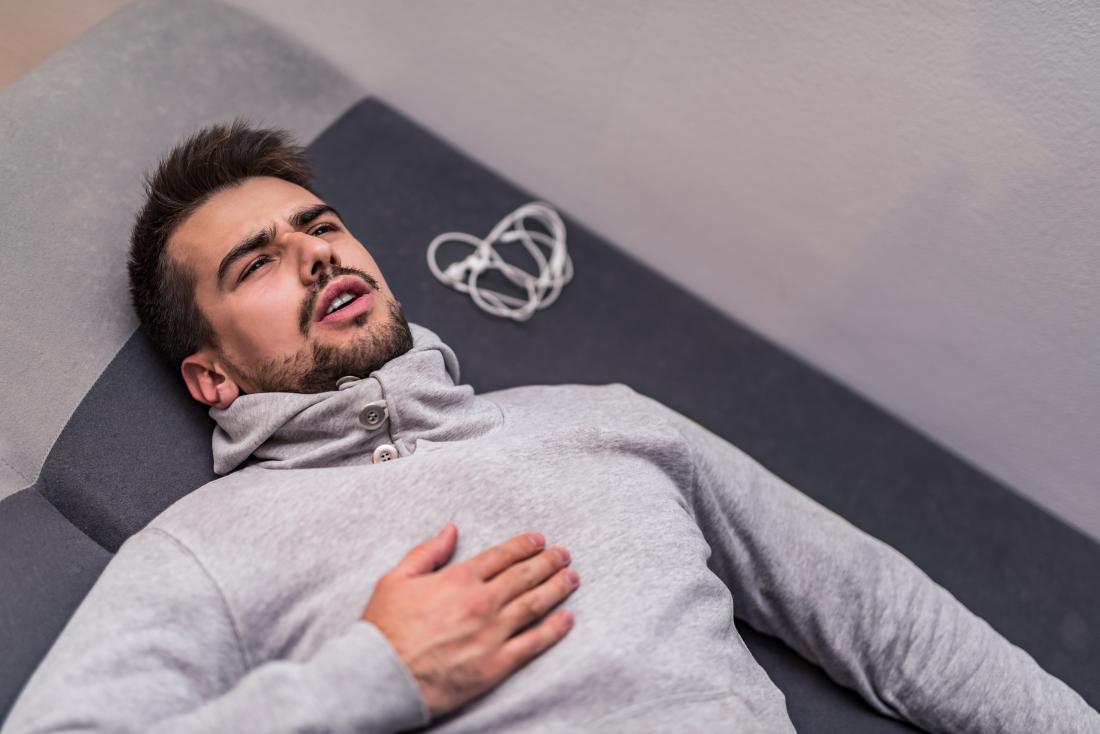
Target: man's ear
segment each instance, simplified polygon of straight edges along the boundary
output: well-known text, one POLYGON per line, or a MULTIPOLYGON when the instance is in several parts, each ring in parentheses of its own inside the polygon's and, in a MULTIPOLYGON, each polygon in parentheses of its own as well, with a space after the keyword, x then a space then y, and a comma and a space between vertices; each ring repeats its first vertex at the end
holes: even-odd
POLYGON ((227 372, 213 350, 208 347, 204 348, 185 358, 181 365, 182 376, 193 398, 200 402, 223 410, 229 407, 241 392, 239 385, 227 372))

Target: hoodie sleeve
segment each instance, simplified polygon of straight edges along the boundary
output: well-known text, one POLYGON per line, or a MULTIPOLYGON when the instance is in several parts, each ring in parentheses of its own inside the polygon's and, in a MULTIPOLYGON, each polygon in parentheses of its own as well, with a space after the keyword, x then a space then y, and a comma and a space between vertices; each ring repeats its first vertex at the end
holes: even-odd
POLYGON ((41 732, 293 732, 308 731, 389 733, 426 724, 430 718, 415 681, 380 630, 360 620, 342 635, 326 641, 307 662, 271 661, 253 667, 247 662, 233 618, 220 590, 199 561, 171 535, 148 528, 126 542, 98 580, 22 692, 2 729, 2 734, 41 732))
POLYGON ((683 439, 693 466, 687 500, 712 552, 708 564, 731 589, 736 614, 757 630, 781 639, 801 655, 822 667, 835 682, 858 691, 873 708, 885 715, 911 722, 930 732, 1067 733, 1100 733, 1100 716, 1074 690, 1042 669, 1026 651, 1012 644, 896 550, 864 532, 780 479, 731 443, 646 395, 633 393, 667 421, 683 439))

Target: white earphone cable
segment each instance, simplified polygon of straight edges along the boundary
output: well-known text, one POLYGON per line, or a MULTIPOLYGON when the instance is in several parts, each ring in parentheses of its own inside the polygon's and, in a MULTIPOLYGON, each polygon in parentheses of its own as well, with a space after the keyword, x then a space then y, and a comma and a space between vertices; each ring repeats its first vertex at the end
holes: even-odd
POLYGON ((477 305, 490 314, 520 321, 528 320, 538 310, 550 306, 558 297, 562 289, 573 277, 572 263, 567 251, 565 226, 557 212, 548 203, 535 201, 519 207, 499 222, 485 239, 458 232, 448 232, 435 237, 428 246, 427 255, 428 266, 437 279, 456 290, 469 294, 477 305), (494 247, 499 243, 510 243, 520 241, 538 264, 539 272, 537 277, 504 261, 494 247), (481 273, 492 268, 498 269, 511 281, 527 290, 526 300, 478 286, 477 281, 481 273), (453 263, 442 271, 435 261, 435 251, 446 242, 461 242, 475 247, 475 251, 464 259, 453 263), (528 218, 537 220, 548 230, 549 234, 535 230, 527 230, 525 222, 528 218), (549 263, 538 245, 547 246, 550 250, 549 263))

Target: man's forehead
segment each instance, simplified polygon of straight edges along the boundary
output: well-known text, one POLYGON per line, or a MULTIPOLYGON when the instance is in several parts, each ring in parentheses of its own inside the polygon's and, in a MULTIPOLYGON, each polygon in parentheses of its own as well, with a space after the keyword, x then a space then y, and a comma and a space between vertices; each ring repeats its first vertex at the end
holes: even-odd
POLYGON ((270 226, 275 222, 285 222, 295 212, 305 207, 321 203, 319 198, 307 190, 290 182, 270 177, 255 177, 219 191, 202 204, 177 227, 169 239, 168 255, 189 265, 203 276, 210 276, 215 272, 220 258, 240 241, 270 226))

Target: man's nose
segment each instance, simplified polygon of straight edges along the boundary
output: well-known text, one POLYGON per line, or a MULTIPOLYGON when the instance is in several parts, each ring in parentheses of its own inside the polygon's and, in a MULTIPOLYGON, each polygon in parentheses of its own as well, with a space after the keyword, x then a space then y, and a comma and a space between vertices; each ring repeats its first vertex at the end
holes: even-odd
POLYGON ((301 232, 294 232, 287 235, 288 240, 287 244, 298 252, 300 273, 303 284, 311 285, 318 280, 323 272, 332 267, 340 264, 337 256, 330 243, 321 237, 317 237, 301 232))

